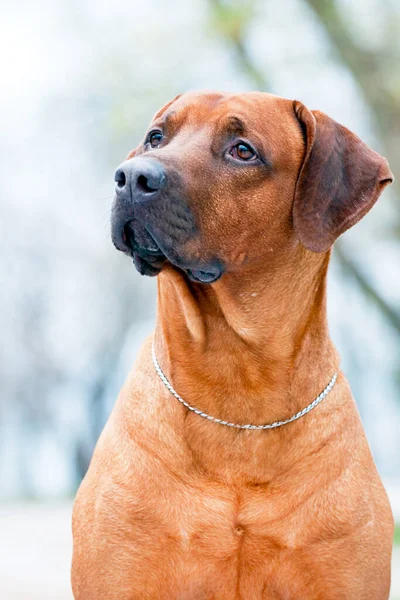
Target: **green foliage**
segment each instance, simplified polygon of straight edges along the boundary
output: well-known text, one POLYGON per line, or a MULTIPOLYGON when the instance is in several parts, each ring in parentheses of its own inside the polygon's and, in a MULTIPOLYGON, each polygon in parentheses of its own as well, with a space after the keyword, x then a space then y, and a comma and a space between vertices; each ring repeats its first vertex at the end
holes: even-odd
POLYGON ((258 6, 258 2, 253 0, 231 0, 227 1, 221 0, 210 0, 212 7, 211 24, 216 31, 225 37, 233 40, 237 40, 241 38, 245 30, 254 17, 258 6))
POLYGON ((394 545, 399 545, 400 547, 400 524, 397 524, 395 528, 394 539, 394 545))

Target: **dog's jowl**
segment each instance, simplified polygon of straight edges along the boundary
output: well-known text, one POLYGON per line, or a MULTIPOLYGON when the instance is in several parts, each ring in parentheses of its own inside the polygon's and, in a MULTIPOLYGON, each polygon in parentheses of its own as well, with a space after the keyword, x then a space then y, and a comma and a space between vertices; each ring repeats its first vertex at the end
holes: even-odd
POLYGON ((102 434, 75 503, 73 521, 74 547, 72 578, 75 600, 388 600, 393 522, 388 500, 377 473, 347 380, 340 370, 338 354, 330 339, 326 317, 326 279, 331 250, 336 238, 366 215, 393 177, 386 161, 355 135, 320 111, 311 111, 300 102, 265 94, 190 93, 177 97, 156 114, 141 143, 116 170, 111 235, 116 248, 130 257, 139 273, 158 277, 158 308, 154 335, 145 343, 102 434))

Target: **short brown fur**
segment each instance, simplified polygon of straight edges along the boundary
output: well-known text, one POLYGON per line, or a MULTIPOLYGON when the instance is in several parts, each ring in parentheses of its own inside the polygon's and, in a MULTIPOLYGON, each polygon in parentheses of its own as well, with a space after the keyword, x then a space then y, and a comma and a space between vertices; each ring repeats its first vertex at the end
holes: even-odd
MULTIPOLYGON (((151 365, 151 338, 144 345, 101 436, 74 505, 73 589, 75 600, 254 600, 388 600, 393 522, 387 496, 380 482, 348 383, 341 371, 334 389, 316 409, 295 423, 270 431, 240 431, 209 422, 186 410, 164 387, 151 365)), ((271 95, 254 93, 235 96, 216 94, 184 94, 155 116, 158 120, 170 110, 171 143, 150 153, 184 174, 188 201, 199 225, 200 236, 185 241, 181 252, 191 257, 218 254, 227 266, 225 274, 211 286, 190 282, 183 271, 166 262, 158 278, 158 308, 154 343, 159 362, 177 391, 190 403, 211 414, 238 423, 265 423, 287 418, 305 406, 325 387, 340 363, 329 335, 326 319, 326 278, 332 244, 338 235, 364 215, 392 177, 386 163, 355 136, 321 113, 312 113, 302 105, 271 95), (247 136, 261 144, 267 163, 265 170, 238 170, 234 176, 223 163, 215 163, 225 118, 243 116, 247 136), (335 187, 339 204, 334 205, 325 164, 334 133, 339 149, 332 168, 338 169, 335 187)), ((146 154, 141 144, 135 154, 146 154)))

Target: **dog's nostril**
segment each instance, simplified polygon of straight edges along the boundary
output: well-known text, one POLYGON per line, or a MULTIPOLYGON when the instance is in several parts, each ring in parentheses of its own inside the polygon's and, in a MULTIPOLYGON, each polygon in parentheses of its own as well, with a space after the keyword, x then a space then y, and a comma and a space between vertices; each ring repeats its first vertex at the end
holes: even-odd
POLYGON ((117 184, 117 185, 119 188, 123 188, 126 184, 126 177, 124 172, 122 169, 118 169, 115 174, 114 179, 117 184))
POLYGON ((138 189, 146 193, 150 193, 155 191, 159 188, 152 188, 149 184, 149 182, 146 176, 142 175, 140 175, 137 180, 137 185, 138 189))

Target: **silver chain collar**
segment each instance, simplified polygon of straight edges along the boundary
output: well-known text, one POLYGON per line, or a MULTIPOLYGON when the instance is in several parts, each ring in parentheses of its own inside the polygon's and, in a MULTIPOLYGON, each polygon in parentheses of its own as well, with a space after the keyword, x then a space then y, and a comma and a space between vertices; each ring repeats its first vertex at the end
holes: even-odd
POLYGON ((334 386, 339 373, 335 372, 331 380, 322 392, 306 407, 288 419, 281 421, 276 421, 270 424, 259 425, 245 424, 245 425, 228 422, 210 415, 188 404, 174 389, 163 372, 157 360, 155 353, 154 344, 152 345, 152 358, 155 369, 161 380, 172 395, 189 410, 202 417, 219 424, 239 429, 258 430, 264 430, 276 428, 292 422, 304 416, 317 406, 327 396, 334 386))

